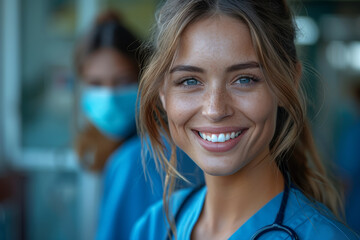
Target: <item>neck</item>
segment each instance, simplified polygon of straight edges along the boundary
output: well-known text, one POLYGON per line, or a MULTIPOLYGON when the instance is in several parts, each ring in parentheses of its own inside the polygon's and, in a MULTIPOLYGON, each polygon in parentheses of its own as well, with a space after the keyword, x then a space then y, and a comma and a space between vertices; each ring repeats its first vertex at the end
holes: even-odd
POLYGON ((284 180, 280 171, 277 167, 274 161, 264 161, 255 166, 248 165, 236 173, 230 176, 213 176, 205 175, 208 190, 201 218, 216 231, 228 226, 232 226, 236 230, 268 202, 283 190, 284 186, 284 180))

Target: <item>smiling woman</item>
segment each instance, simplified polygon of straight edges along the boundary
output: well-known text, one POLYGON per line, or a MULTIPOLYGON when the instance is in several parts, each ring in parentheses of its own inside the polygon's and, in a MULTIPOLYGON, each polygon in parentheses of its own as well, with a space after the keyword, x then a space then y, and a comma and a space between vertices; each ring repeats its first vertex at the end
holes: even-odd
POLYGON ((178 53, 174 60, 174 66, 166 77, 160 92, 160 98, 167 115, 170 132, 175 144, 181 148, 207 173, 211 175, 228 175, 241 172, 241 168, 251 162, 249 166, 259 163, 265 157, 270 158, 269 151, 269 144, 274 134, 277 108, 277 99, 267 84, 260 68, 252 43, 248 27, 240 21, 236 19, 220 15, 216 17, 202 19, 187 27, 182 34, 178 53), (225 39, 221 36, 230 36, 225 39))
POLYGON ((295 29, 290 11, 285 2, 280 0, 266 1, 197 0, 190 1, 168 0, 158 12, 153 53, 141 78, 140 89, 141 93, 139 127, 144 137, 149 136, 155 157, 166 170, 164 200, 148 210, 133 230, 132 239, 164 239, 168 237, 182 239, 270 239, 358 239, 355 235, 337 220, 340 204, 340 200, 317 155, 306 117, 304 98, 300 87, 301 65, 298 60, 294 43, 295 29), (164 158, 164 147, 160 137, 162 133, 167 134, 169 142, 180 147, 203 170, 206 180, 206 186, 192 190, 183 190, 173 195, 174 175, 178 175, 176 168, 176 158, 173 154, 169 161, 164 158), (167 215, 164 221, 163 210, 167 215))

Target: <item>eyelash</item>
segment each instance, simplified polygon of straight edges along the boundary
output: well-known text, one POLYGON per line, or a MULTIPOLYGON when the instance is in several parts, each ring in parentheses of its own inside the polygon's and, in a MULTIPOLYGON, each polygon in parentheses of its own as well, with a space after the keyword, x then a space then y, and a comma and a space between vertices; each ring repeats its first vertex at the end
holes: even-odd
POLYGON ((232 83, 234 84, 238 84, 242 86, 243 87, 249 87, 255 84, 261 80, 257 77, 249 75, 242 75, 244 76, 240 76, 236 78, 236 80, 232 83), (241 80, 242 79, 246 79, 250 81, 246 83, 240 83, 242 82, 236 83, 236 82, 241 80))
MULTIPOLYGON (((252 75, 241 75, 243 76, 238 76, 235 81, 232 82, 232 84, 238 84, 242 86, 240 87, 250 87, 260 81, 260 78, 257 77, 252 75), (250 81, 247 83, 235 83, 240 80, 242 79, 247 79, 250 81)), ((179 81, 175 82, 176 85, 187 88, 191 88, 200 85, 202 85, 202 83, 194 77, 188 77, 186 78, 180 79, 179 81), (196 84, 185 84, 190 80, 196 81, 196 84)))
POLYGON ((176 85, 179 85, 183 87, 190 88, 195 86, 202 85, 201 82, 194 77, 186 77, 188 78, 180 79, 177 83, 176 81, 176 85), (185 83, 188 81, 191 80, 196 81, 196 84, 189 85, 185 83))

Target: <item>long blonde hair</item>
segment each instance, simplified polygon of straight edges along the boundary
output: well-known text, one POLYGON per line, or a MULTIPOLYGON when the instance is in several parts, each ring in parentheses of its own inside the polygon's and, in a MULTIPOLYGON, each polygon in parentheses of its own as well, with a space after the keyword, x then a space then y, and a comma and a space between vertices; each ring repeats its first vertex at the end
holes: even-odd
MULTIPOLYGON (((270 145, 270 151, 280 170, 288 172, 293 183, 307 196, 326 205, 338 216, 341 203, 339 195, 330 180, 323 164, 318 156, 306 115, 306 103, 300 80, 300 64, 298 59, 294 42, 296 31, 293 17, 289 8, 284 0, 264 1, 242 0, 191 0, 187 1, 179 0, 168 0, 158 11, 156 17, 156 24, 153 35, 152 43, 149 47, 151 53, 140 81, 140 107, 138 125, 142 138, 149 137, 152 147, 154 157, 166 172, 165 189, 163 198, 166 213, 169 211, 168 197, 173 191, 174 177, 178 175, 176 168, 176 157, 173 151, 170 161, 163 156, 165 149, 160 135, 166 135, 170 143, 174 146, 170 136, 165 112, 160 102, 159 95, 159 90, 170 67, 175 55, 181 35, 186 26, 200 19, 217 15, 224 15, 236 18, 248 25, 256 53, 265 76, 271 88, 278 98, 281 105, 278 110, 276 130, 270 145)), ((167 217, 174 232, 175 227, 171 224, 172 216, 168 212, 167 217)))

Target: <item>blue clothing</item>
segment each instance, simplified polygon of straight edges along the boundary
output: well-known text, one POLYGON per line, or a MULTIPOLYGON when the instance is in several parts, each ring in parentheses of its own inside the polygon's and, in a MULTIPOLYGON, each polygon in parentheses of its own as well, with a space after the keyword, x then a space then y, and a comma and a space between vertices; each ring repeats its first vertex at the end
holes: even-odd
POLYGON ((337 164, 341 171, 342 177, 345 181, 346 187, 346 198, 345 204, 346 218, 348 225, 360 234, 360 189, 358 185, 360 181, 360 120, 357 123, 350 128, 340 140, 338 146, 337 164))
MULTIPOLYGON (((142 147, 140 138, 136 136, 124 143, 110 158, 104 171, 104 186, 102 200, 99 215, 99 220, 96 238, 98 240, 123 239, 129 239, 130 232, 135 222, 145 211, 150 205, 161 199, 163 190, 161 176, 157 171, 153 159, 146 155, 146 178, 145 176, 141 157, 142 147)), ((181 172, 188 177, 188 180, 193 183, 203 182, 203 175, 190 158, 181 152, 177 152, 181 167, 181 172), (192 176, 186 173, 192 173, 192 176)))
MULTIPOLYGON (((298 235, 300 240, 326 239, 327 240, 339 240, 346 239, 351 240, 360 239, 352 231, 337 221, 333 215, 322 205, 313 203, 308 199, 298 190, 291 188, 288 201, 285 212, 285 216, 283 224, 293 229, 298 235)), ((152 239, 157 240, 166 239, 168 225, 164 217, 164 212, 162 202, 158 202, 150 208, 136 224, 131 235, 131 240, 143 240, 152 239)), ((280 207, 283 193, 280 193, 266 204, 236 231, 229 239, 231 240, 246 239, 250 239, 256 231, 265 226, 273 223, 280 207)), ((183 207, 176 224, 178 237, 179 240, 190 239, 192 230, 201 212, 205 199, 207 188, 203 187, 200 191, 196 192, 187 202, 183 207)), ((186 197, 192 191, 189 189, 184 189, 174 194, 172 205, 173 209, 177 210, 186 197)), ((277 231, 272 231, 259 238, 262 239, 283 239, 281 240, 290 239, 286 233, 277 231)))

